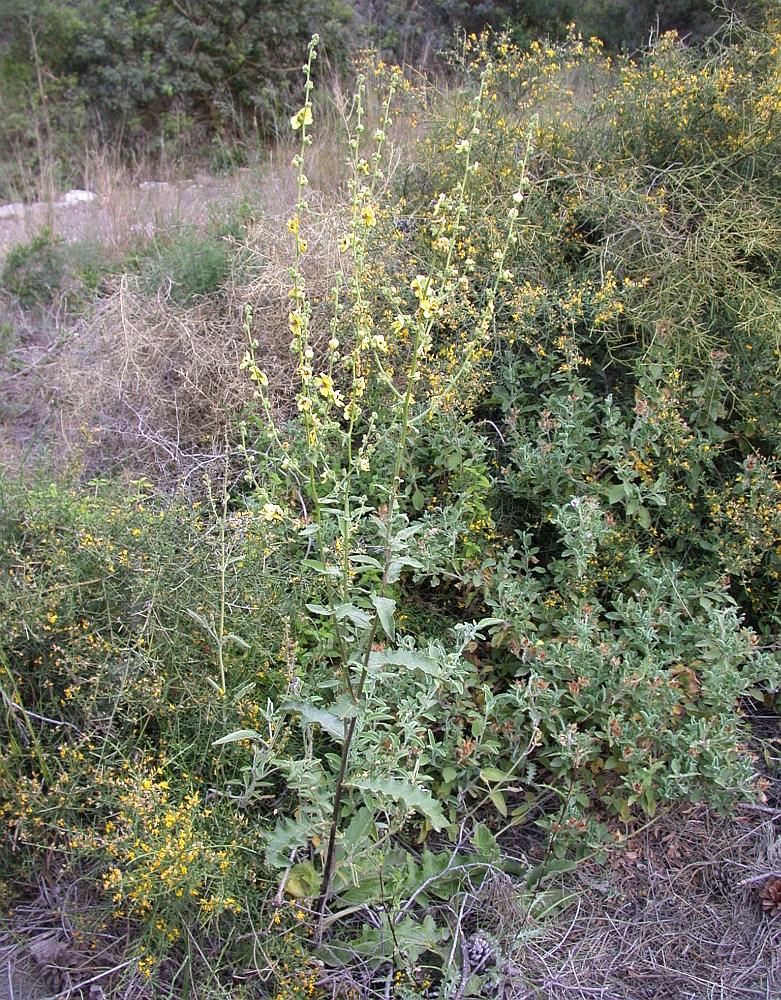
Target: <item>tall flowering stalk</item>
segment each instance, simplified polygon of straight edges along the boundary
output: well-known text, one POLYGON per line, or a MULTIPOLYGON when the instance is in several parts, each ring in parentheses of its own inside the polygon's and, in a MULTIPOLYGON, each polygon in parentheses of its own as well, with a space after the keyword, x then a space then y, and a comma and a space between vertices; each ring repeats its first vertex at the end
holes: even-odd
MULTIPOLYGON (((410 441, 438 401, 417 399, 436 328, 459 282, 453 251, 465 228, 469 181, 480 165, 472 157, 473 139, 478 135, 486 84, 484 79, 474 100, 471 135, 461 143, 463 173, 453 192, 438 198, 432 237, 443 254, 404 288, 393 287, 382 292, 395 319, 385 327, 378 326, 376 304, 369 293, 378 291, 371 271, 372 237, 381 215, 379 192, 384 181, 383 162, 399 73, 391 75, 379 125, 367 138, 364 106, 365 80, 359 77, 351 116, 349 210, 340 248, 346 263, 332 290, 333 309, 327 351, 319 359, 311 338, 312 308, 306 289, 304 258, 308 248, 303 234, 307 218, 305 156, 316 120, 311 100, 311 77, 318 39, 313 37, 304 71, 306 101, 290 121, 301 142, 292 164, 297 173, 297 201, 287 227, 295 240, 288 322, 298 381, 296 404, 304 439, 302 448, 286 447, 273 423, 265 373, 258 367, 253 339, 242 365, 256 383, 271 434, 285 450, 284 470, 298 483, 307 483, 308 522, 302 532, 319 557, 301 563, 319 579, 325 603, 307 605, 307 611, 329 622, 335 675, 342 689, 330 714, 318 711, 317 718, 342 745, 316 909, 322 925, 332 888, 344 792, 349 780, 353 744, 361 723, 370 667, 383 664, 416 669, 416 652, 405 645, 403 657, 396 656, 396 603, 392 591, 404 570, 418 565, 412 549, 417 528, 402 509, 403 469, 410 441), (381 444, 393 443, 384 471, 373 468, 381 444), (382 422, 371 406, 379 397, 385 401, 382 422), (373 503, 365 495, 367 474, 372 475, 373 503)), ((509 227, 494 286, 487 290, 484 309, 462 363, 442 392, 450 392, 471 365, 476 346, 492 337, 493 304, 526 184, 524 158, 518 190, 509 209, 509 227)), ((405 803, 413 802, 435 829, 447 825, 440 808, 429 794, 411 785, 405 803)))

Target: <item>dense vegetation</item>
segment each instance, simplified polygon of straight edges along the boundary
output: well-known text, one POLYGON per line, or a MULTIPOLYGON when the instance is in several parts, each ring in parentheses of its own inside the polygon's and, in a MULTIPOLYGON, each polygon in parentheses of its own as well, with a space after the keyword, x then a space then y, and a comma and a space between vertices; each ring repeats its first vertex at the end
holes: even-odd
POLYGON ((296 100, 300 55, 314 30, 324 38, 319 83, 350 73, 350 55, 361 46, 377 47, 386 60, 432 66, 438 51, 451 46, 454 34, 479 32, 487 26, 507 27, 514 41, 524 45, 537 36, 565 37, 567 23, 574 20, 586 38, 597 33, 613 47, 643 45, 651 31, 676 30, 697 42, 714 31, 720 19, 707 0, 630 3, 625 0, 574 4, 568 0, 501 0, 476 3, 449 0, 434 5, 387 2, 269 0, 190 0, 185 4, 155 0, 69 0, 65 3, 35 0, 6 0, 0 44, 0 200, 28 199, 64 184, 77 185, 85 169, 85 145, 118 144, 126 161, 149 160, 180 167, 212 143, 214 167, 229 168, 256 161, 269 138, 284 136, 284 126, 296 100))
MULTIPOLYGON (((284 232, 292 248, 285 295, 277 305, 290 350, 280 361, 265 314, 270 290, 252 280, 252 229, 231 240, 210 280, 163 304, 142 262, 130 278, 137 300, 210 321, 228 339, 240 319, 244 374, 255 395, 224 424, 224 467, 164 500, 148 480, 2 484, 1 676, 8 732, 0 772, 7 897, 40 875, 89 895, 80 930, 88 938, 112 930, 152 995, 244 996, 262 981, 269 996, 311 996, 335 969, 350 988, 402 997, 476 995, 492 978, 513 977, 524 931, 557 902, 547 891, 547 875, 620 841, 632 826, 679 802, 704 801, 723 809, 763 796, 743 711, 751 698, 772 704, 779 678, 781 252, 779 26, 772 9, 759 27, 738 23, 698 51, 667 34, 639 57, 606 56, 600 43, 577 36, 520 47, 505 35, 467 37, 446 95, 378 62, 359 79, 344 138, 350 166, 340 195, 324 210, 307 177, 326 103, 313 97, 317 43, 311 42, 298 109, 290 116, 296 195, 284 232), (509 878, 526 909, 514 926, 500 906, 486 921, 493 961, 471 971, 465 961, 464 917, 498 877, 509 878), (324 215, 340 250, 325 250, 324 215)), ((24 283, 45 245, 13 257, 2 278, 10 291, 38 286, 24 283)))

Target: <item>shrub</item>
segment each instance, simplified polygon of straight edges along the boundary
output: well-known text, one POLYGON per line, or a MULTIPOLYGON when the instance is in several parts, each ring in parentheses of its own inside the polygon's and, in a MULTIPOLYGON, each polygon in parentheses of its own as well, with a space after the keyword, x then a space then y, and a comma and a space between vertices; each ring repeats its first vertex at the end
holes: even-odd
POLYGON ((188 305, 197 297, 219 291, 229 272, 228 254, 224 242, 208 234, 199 233, 191 229, 182 229, 171 239, 160 246, 156 254, 149 256, 141 271, 141 278, 153 295, 161 293, 172 298, 177 304, 188 305))
MULTIPOLYGON (((517 798, 517 785, 552 788, 559 804, 542 821, 563 851, 569 833, 581 851, 600 840, 613 816, 625 820, 683 799, 704 798, 722 808, 757 790, 738 705, 749 691, 778 681, 778 666, 743 620, 709 523, 709 491, 735 459, 717 389, 724 374, 718 352, 702 371, 703 329, 653 336, 644 326, 649 301, 676 303, 677 279, 632 241, 598 229, 593 203, 622 206, 622 233, 661 214, 643 179, 655 124, 646 120, 640 141, 608 168, 603 148, 626 139, 615 118, 596 144, 593 103, 578 107, 567 76, 586 72, 617 101, 645 107, 648 79, 670 58, 678 78, 692 72, 688 54, 667 38, 639 69, 627 60, 617 88, 599 47, 574 39, 558 48, 535 46, 525 55, 502 40, 492 57, 476 42, 474 88, 429 137, 431 182, 413 205, 383 202, 378 190, 386 128, 372 125, 376 149, 362 147, 363 111, 359 101, 352 136, 351 215, 341 244, 349 262, 334 284, 328 353, 320 356, 311 344, 315 324, 305 282, 308 208, 304 167, 315 110, 308 100, 291 122, 300 136, 298 203, 288 224, 297 252, 291 274, 290 347, 298 362, 297 425, 274 424, 265 374, 252 341, 244 361, 266 411, 261 442, 275 456, 276 473, 256 486, 270 516, 297 525, 308 546, 300 553, 320 595, 299 625, 297 697, 277 709, 275 731, 298 715, 315 751, 306 761, 261 749, 262 732, 238 731, 219 742, 254 740, 253 779, 281 773, 293 798, 268 843, 268 862, 283 868, 315 840, 323 861, 310 872, 321 918, 331 893, 370 894, 373 849, 416 817, 417 836, 457 831, 460 813, 490 807, 509 825, 524 823, 539 800, 517 798), (450 643, 420 633, 402 637, 400 623, 428 583, 440 589, 428 598, 452 624, 450 643), (528 80, 527 103, 547 101, 519 150, 522 121, 510 98, 528 80), (369 838, 358 859, 350 830, 355 823, 369 838), (397 229, 394 220, 411 207, 415 225, 397 229), (563 157, 577 158, 581 174, 562 170, 563 157), (426 718, 429 739, 407 720, 426 718)), ((688 265, 711 294, 730 285, 726 264, 694 256, 688 265)), ((760 171, 773 137, 754 146, 760 171)), ((685 172, 703 151, 694 141, 685 172)), ((702 84, 717 68, 696 66, 702 84)))
POLYGON ((20 244, 9 251, 4 262, 2 274, 2 286, 26 309, 51 306, 62 289, 65 277, 65 265, 62 239, 53 236, 47 231, 26 244, 20 244))
POLYGON ((210 788, 241 784, 241 775, 216 758, 210 744, 229 726, 254 724, 268 696, 277 697, 286 689, 285 631, 287 583, 266 563, 277 547, 264 517, 233 513, 220 484, 194 504, 178 498, 162 504, 139 484, 128 489, 95 482, 90 490, 65 484, 22 489, 2 481, 0 612, 9 626, 0 645, 0 681, 9 736, 0 759, 4 873, 17 879, 46 856, 56 859, 50 875, 63 883, 88 879, 102 898, 93 915, 96 923, 139 928, 132 956, 149 975, 178 977, 165 961, 196 927, 231 941, 244 915, 255 921, 265 901, 264 880, 253 859, 257 833, 249 819, 237 816, 230 796, 213 797, 210 788))
MULTIPOLYGON (((31 862, 42 844, 87 864, 121 920, 138 922, 154 942, 167 992, 188 959, 175 929, 204 927, 233 957, 256 926, 281 926, 268 963, 318 934, 317 959, 360 990, 479 990, 500 992, 503 965, 474 974, 454 961, 469 911, 498 878, 517 877, 530 916, 547 874, 622 838, 626 825, 682 801, 704 800, 722 809, 761 794, 740 705, 779 686, 775 584, 778 571, 777 193, 773 181, 776 38, 748 33, 700 58, 667 37, 643 61, 611 60, 579 38, 520 51, 506 39, 467 41, 465 89, 429 106, 423 165, 400 193, 387 180, 388 143, 401 71, 376 67, 386 97, 371 117, 360 80, 348 124, 347 204, 324 222, 305 173, 321 111, 312 95, 316 39, 310 44, 302 104, 292 118, 296 199, 286 225, 290 248, 284 259, 269 236, 247 293, 166 309, 189 335, 206 306, 239 304, 247 343, 241 362, 251 404, 238 427, 246 473, 239 484, 227 459, 219 487, 206 483, 206 509, 125 494, 37 491, 6 503, 8 658, 9 709, 17 730, 4 758, 10 821, 31 862), (524 827, 535 866, 506 857, 501 843, 524 827), (102 789, 107 813, 84 787, 84 773, 102 789), (216 845, 233 823, 227 859, 216 845), (233 904, 246 891, 247 921, 233 904)), ((127 278, 113 335, 126 337, 129 298, 152 305, 127 278)), ((517 926, 496 945, 508 967, 521 943, 517 926)), ((143 339, 129 381, 139 385, 151 339, 143 339)), ((121 353, 103 359, 123 382, 130 367, 121 353)), ((308 966, 294 988, 314 988, 308 966)))
POLYGON ((47 230, 30 242, 16 245, 7 254, 0 279, 0 285, 26 310, 42 310, 57 305, 78 313, 87 309, 102 288, 103 280, 109 269, 102 248, 86 241, 66 242, 62 237, 54 236, 47 230))

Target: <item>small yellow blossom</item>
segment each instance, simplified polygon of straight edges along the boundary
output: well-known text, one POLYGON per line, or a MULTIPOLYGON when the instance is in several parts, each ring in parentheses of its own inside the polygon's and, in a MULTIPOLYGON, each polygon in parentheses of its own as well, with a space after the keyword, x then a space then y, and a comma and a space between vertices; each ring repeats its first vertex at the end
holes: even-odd
POLYGON ((284 511, 282 507, 276 504, 267 501, 260 510, 261 516, 267 521, 271 523, 281 521, 284 516, 284 511))
POLYGON ((308 126, 312 124, 313 118, 311 105, 308 104, 291 117, 290 122, 292 129, 296 130, 303 126, 308 126))

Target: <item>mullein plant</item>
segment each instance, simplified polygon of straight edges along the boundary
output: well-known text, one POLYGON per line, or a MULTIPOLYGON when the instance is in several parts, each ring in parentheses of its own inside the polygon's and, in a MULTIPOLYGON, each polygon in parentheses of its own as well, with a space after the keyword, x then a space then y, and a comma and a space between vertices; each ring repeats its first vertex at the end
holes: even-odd
MULTIPOLYGON (((350 124, 349 211, 340 247, 343 263, 333 287, 329 336, 325 352, 313 328, 313 312, 305 280, 307 201, 306 155, 316 122, 311 75, 319 38, 314 36, 304 70, 305 104, 290 120, 300 144, 292 163, 298 178, 296 207, 287 225, 294 241, 288 322, 298 381, 295 404, 298 417, 291 438, 274 422, 267 378, 257 359, 250 313, 246 319, 250 345, 241 365, 255 384, 266 430, 279 456, 282 476, 275 496, 269 497, 270 483, 255 481, 270 520, 296 517, 282 499, 293 494, 307 507, 301 530, 308 548, 301 569, 312 575, 321 603, 307 603, 301 612, 312 617, 328 648, 323 660, 331 664, 334 694, 327 711, 301 699, 288 704, 306 721, 321 727, 341 748, 329 791, 330 817, 323 838, 313 829, 306 839, 322 845, 323 858, 316 911, 322 923, 332 890, 346 789, 357 789, 396 797, 407 812, 420 812, 430 828, 442 829, 448 821, 430 793, 401 778, 376 785, 363 774, 352 783, 356 738, 372 713, 367 711, 372 675, 383 670, 431 670, 431 650, 418 650, 413 640, 397 635, 397 601, 401 576, 421 567, 415 557, 418 527, 408 516, 404 467, 421 423, 435 418, 439 396, 452 393, 469 373, 479 348, 493 336, 494 303, 524 196, 533 125, 519 167, 518 185, 508 206, 505 249, 496 255, 496 279, 481 291, 484 305, 460 365, 425 399, 423 393, 439 318, 468 277, 459 271, 453 250, 466 229, 470 179, 480 168, 472 154, 472 138, 479 134, 486 80, 482 80, 473 102, 471 134, 458 144, 464 168, 452 190, 437 197, 431 232, 434 253, 431 265, 402 288, 390 282, 381 289, 372 265, 376 245, 394 96, 402 81, 399 71, 391 75, 378 126, 368 132, 364 107, 365 80, 358 77, 350 124), (378 314, 395 318, 380 325, 378 314)), ((476 626, 460 632, 460 651, 476 633, 476 626)), ((219 744, 248 737, 247 730, 223 738, 219 744)), ((306 678, 297 678, 297 698, 306 693, 306 678)))

